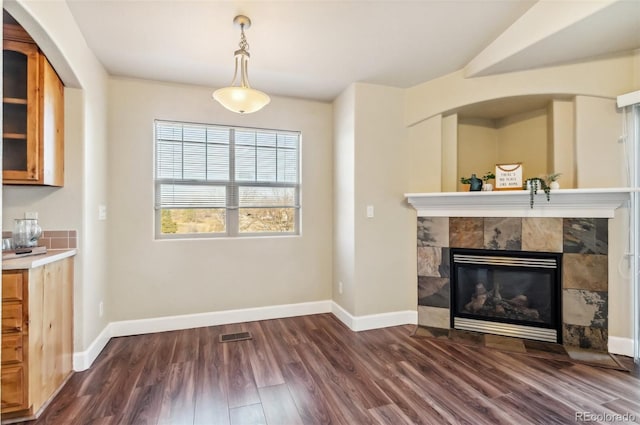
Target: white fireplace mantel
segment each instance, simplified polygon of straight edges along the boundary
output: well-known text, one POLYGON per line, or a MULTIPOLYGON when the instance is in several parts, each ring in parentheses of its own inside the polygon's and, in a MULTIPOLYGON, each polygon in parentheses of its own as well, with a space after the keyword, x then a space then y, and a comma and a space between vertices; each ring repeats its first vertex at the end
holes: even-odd
POLYGON ((633 188, 598 188, 594 189, 559 189, 550 191, 550 199, 548 203, 544 191, 540 191, 535 195, 533 208, 530 207, 530 196, 527 190, 461 192, 411 193, 404 194, 408 201, 417 211, 417 215, 421 217, 556 217, 579 218, 613 218, 616 209, 622 206, 630 199, 630 193, 638 190, 633 188))

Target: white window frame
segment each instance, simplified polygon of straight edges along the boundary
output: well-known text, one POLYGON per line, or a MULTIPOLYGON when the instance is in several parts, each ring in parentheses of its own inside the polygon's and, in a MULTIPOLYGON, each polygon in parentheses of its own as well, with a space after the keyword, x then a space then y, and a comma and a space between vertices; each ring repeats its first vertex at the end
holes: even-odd
MULTIPOLYGON (((154 124, 153 138, 154 164, 153 170, 154 190, 154 224, 156 240, 193 239, 231 237, 235 238, 255 237, 300 236, 301 213, 301 141, 302 137, 300 131, 281 130, 199 123, 155 119, 154 124), (157 126, 162 123, 187 126, 192 125, 223 129, 229 131, 229 151, 228 180, 222 180, 159 178, 157 174, 158 160, 158 145, 157 126), (215 186, 225 186, 226 190, 225 221, 225 232, 209 233, 181 233, 169 234, 161 232, 162 216, 162 208, 159 200, 160 184, 181 184, 215 186), (258 181, 248 181, 236 180, 236 149, 235 131, 250 132, 264 132, 297 137, 297 174, 295 183, 289 182, 258 181), (239 191, 241 187, 279 187, 295 189, 295 205, 277 206, 272 208, 291 208, 295 209, 294 228, 293 232, 239 232, 239 191)), ((253 208, 269 208, 267 207, 257 206, 253 208)))

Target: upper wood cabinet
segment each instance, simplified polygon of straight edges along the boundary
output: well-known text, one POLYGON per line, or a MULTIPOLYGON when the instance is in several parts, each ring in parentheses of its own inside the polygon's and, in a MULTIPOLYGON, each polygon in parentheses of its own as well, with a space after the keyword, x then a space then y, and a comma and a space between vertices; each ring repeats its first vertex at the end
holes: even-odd
POLYGON ((7 12, 3 27, 3 184, 64 186, 64 86, 45 56, 25 31, 15 23, 6 23, 7 12))

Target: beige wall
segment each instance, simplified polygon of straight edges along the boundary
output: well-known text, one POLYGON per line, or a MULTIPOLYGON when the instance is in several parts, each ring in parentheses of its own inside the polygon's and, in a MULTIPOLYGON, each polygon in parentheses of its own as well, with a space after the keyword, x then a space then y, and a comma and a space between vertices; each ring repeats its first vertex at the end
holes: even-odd
POLYGON ((458 154, 458 172, 454 179, 457 183, 456 191, 465 191, 469 190, 469 185, 463 185, 460 181, 460 177, 469 177, 474 173, 479 179, 488 171, 494 171, 496 162, 498 164, 498 131, 493 120, 475 119, 467 119, 459 121, 457 146, 458 154))
POLYGON ((630 54, 586 62, 474 78, 465 78, 463 69, 439 78, 431 80, 408 89, 406 95, 406 106, 405 123, 410 126, 429 118, 463 106, 488 100, 506 97, 534 94, 572 94, 614 98, 617 95, 638 89, 634 55, 630 54))
POLYGON ((111 228, 116 229, 108 235, 109 307, 114 321, 278 305, 331 299, 332 258, 332 108, 330 104, 273 97, 270 105, 262 111, 247 116, 230 113, 213 101, 210 88, 131 80, 111 79, 109 87, 109 219, 111 228), (229 238, 191 240, 154 240, 153 159, 153 119, 161 119, 302 131, 302 228, 300 236, 284 237, 229 238))
POLYGON ((549 172, 562 173, 558 181, 562 188, 575 188, 577 179, 575 137, 575 110, 573 100, 569 101, 561 100, 555 100, 550 103, 548 111, 548 144, 549 148, 548 153, 548 164, 550 167, 549 172))
POLYGON ((507 164, 521 162, 523 163, 523 178, 541 177, 548 173, 547 158, 547 118, 546 109, 514 115, 498 121, 497 125, 498 149, 497 163, 503 163, 507 164))
POLYGON ((415 264, 415 212, 403 202, 404 194, 408 186, 410 172, 406 165, 411 151, 403 121, 403 90, 375 85, 357 83, 355 87, 355 259, 356 294, 354 315, 359 316, 381 313, 411 310, 415 310, 417 301, 415 264), (368 218, 365 211, 369 205, 374 207, 374 218, 368 218))
POLYGON ((355 253, 355 158, 355 85, 350 85, 334 102, 333 126, 334 130, 333 167, 333 279, 333 300, 351 313, 355 312, 356 306, 355 253))
POLYGON ((617 110, 615 99, 611 99, 582 96, 575 96, 575 127, 576 145, 577 187, 620 187, 629 185, 626 166, 626 157, 624 145, 619 139, 622 134, 622 113, 617 110))
POLYGON ((410 154, 406 164, 409 164, 410 176, 406 193, 436 192, 441 191, 443 169, 456 169, 455 156, 453 155, 454 151, 448 150, 446 155, 443 154, 443 145, 441 141, 443 134, 443 118, 440 114, 429 119, 412 126, 407 129, 407 136, 410 149, 410 154), (453 163, 443 163, 443 158, 454 159, 453 163))
POLYGON ((412 172, 407 165, 413 147, 407 141, 407 131, 403 124, 403 90, 368 84, 356 83, 347 88, 334 102, 334 288, 333 299, 353 316, 358 316, 399 311, 414 310, 417 302, 415 268, 415 212, 403 202, 403 194, 407 188, 412 172), (367 217, 367 206, 374 208, 374 217, 367 217), (342 281, 343 294, 337 289, 342 281))
POLYGON ((450 192, 457 191, 458 187, 461 174, 458 170, 458 157, 459 149, 458 142, 459 138, 458 123, 458 114, 451 114, 442 118, 442 146, 441 175, 442 186, 441 190, 445 192, 450 192))
POLYGON ((37 2, 18 0, 3 5, 25 28, 43 50, 67 87, 65 91, 65 150, 65 187, 60 189, 28 187, 7 189, 3 195, 4 205, 3 227, 8 226, 8 222, 25 211, 37 211, 40 215, 43 226, 49 229, 78 229, 80 253, 76 256, 74 303, 74 352, 84 351, 94 340, 107 324, 107 316, 99 317, 98 303, 106 298, 107 285, 106 260, 106 222, 97 220, 98 205, 106 201, 106 73, 86 44, 65 2, 37 2))

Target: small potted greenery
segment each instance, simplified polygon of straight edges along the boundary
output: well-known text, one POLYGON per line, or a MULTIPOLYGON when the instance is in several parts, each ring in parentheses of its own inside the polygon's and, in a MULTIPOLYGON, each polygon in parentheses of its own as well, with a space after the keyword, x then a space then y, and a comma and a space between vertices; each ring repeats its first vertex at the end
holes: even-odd
POLYGON ((556 190, 560 188, 560 186, 557 180, 563 174, 561 173, 552 173, 545 176, 545 180, 546 182, 552 190, 556 190))
POLYGON ((493 189, 493 184, 487 182, 491 179, 495 179, 495 175, 493 172, 489 171, 483 175, 482 179, 484 183, 483 185, 483 189, 481 190, 488 191, 492 191, 493 189))
POLYGON ((487 181, 496 177, 492 172, 488 171, 481 177, 483 178, 478 178, 474 172, 469 178, 465 177, 460 177, 460 182, 463 184, 470 184, 470 191, 478 191, 482 190, 485 191, 489 191, 493 190, 493 185, 487 181))
POLYGON ((470 175, 472 176, 468 178, 466 177, 461 177, 459 181, 463 184, 470 184, 469 191, 478 191, 482 190, 482 180, 476 176, 476 174, 475 173, 470 175))
POLYGON ((542 189, 545 192, 548 203, 550 200, 550 188, 544 179, 537 177, 533 177, 535 178, 530 178, 525 181, 525 190, 529 190, 530 194, 530 207, 533 208, 534 202, 534 195, 537 193, 538 189, 542 189))

